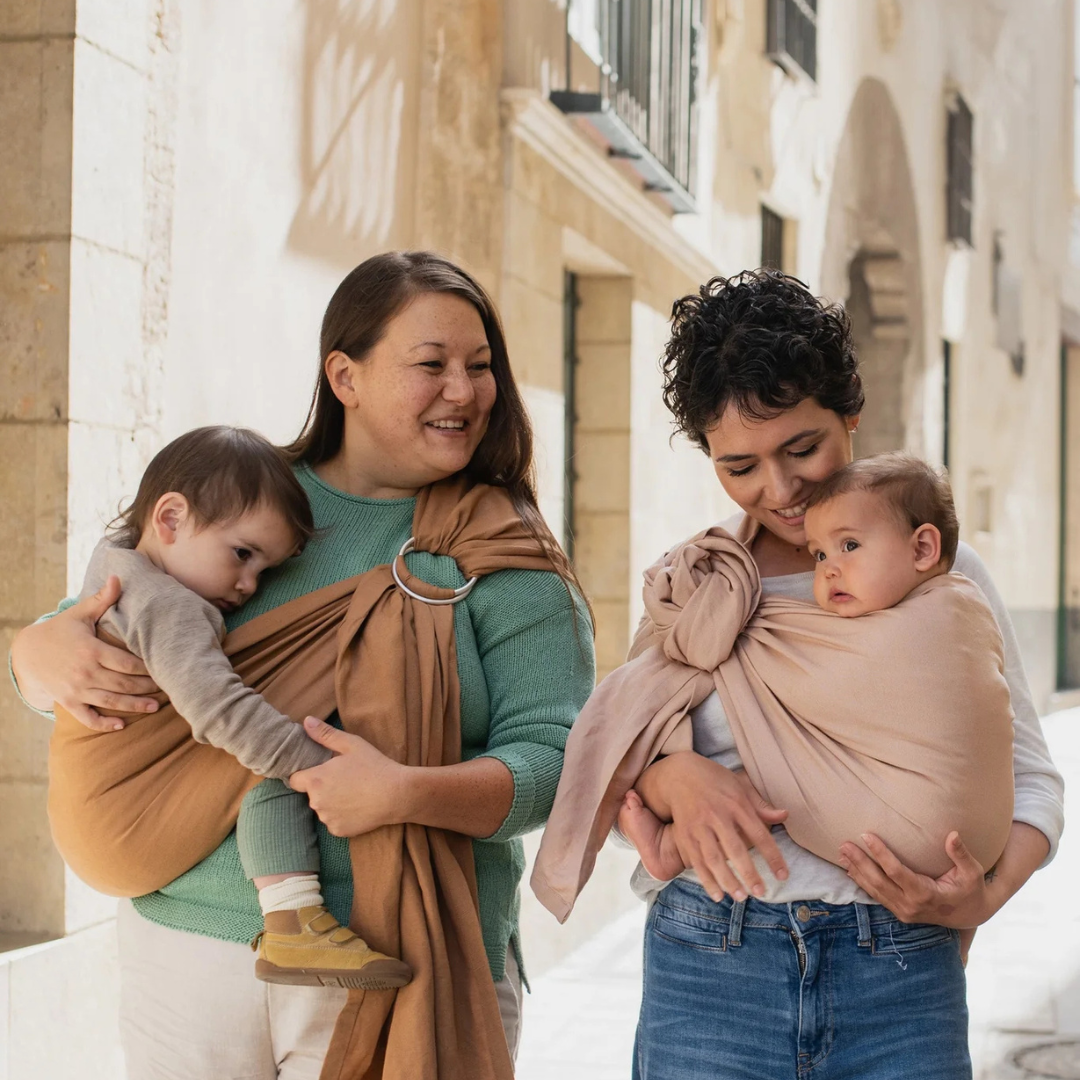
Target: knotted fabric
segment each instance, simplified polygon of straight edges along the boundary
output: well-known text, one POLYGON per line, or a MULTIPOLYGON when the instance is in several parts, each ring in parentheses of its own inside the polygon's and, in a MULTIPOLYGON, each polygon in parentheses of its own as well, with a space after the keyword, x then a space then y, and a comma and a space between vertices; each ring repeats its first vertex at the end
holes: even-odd
MULTIPOLYGON (((322 1080, 511 1080, 512 1068, 482 939, 471 841, 467 836, 414 824, 388 826, 349 840, 355 890, 350 925, 375 948, 410 963, 415 979, 399 991, 349 991, 323 1069, 322 1080)), ((392 759, 413 766, 441 766, 461 761, 460 693, 454 637, 454 607, 417 600, 399 589, 388 564, 284 604, 230 633, 224 646, 240 676, 286 715, 328 717, 336 708, 346 731, 362 736, 392 759)), ((165 702, 157 714, 133 716, 121 732, 92 733, 59 708, 50 752, 50 818, 58 848, 77 874, 96 888, 114 895, 138 895, 161 888, 214 850, 233 827, 243 796, 258 780, 225 752, 193 741, 185 721, 165 702)), ((552 570, 541 544, 528 533, 505 490, 452 479, 420 491, 413 518, 414 549, 452 557, 469 579, 505 569, 552 570)), ((398 560, 398 571, 406 587, 430 600, 450 599, 454 592, 417 581, 398 560)))
POLYGON ((755 527, 747 518, 736 537, 716 526, 676 547, 645 572, 645 614, 626 663, 600 683, 571 730, 556 798, 530 882, 537 896, 562 922, 568 916, 628 791, 657 755, 692 748, 689 712, 715 690, 721 699, 748 778, 769 802, 790 812, 784 826, 796 842, 827 861, 838 862, 840 844, 874 831, 907 866, 936 878, 951 866, 943 848, 947 833, 956 828, 978 862, 989 869, 1006 843, 1013 809, 1012 716, 1001 635, 991 610, 975 583, 953 572, 927 580, 894 608, 848 619, 803 602, 761 594, 760 576, 749 550, 755 527))

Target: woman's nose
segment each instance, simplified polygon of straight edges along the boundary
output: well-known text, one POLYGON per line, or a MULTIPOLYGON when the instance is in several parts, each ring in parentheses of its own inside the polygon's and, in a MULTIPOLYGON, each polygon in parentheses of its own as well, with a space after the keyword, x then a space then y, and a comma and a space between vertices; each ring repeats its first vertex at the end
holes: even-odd
POLYGON ((448 367, 444 375, 442 395, 447 401, 457 404, 469 404, 475 395, 475 389, 467 371, 463 368, 453 367, 448 367))
POLYGON ((792 504, 798 493, 798 483, 779 462, 767 461, 765 469, 766 489, 769 498, 777 508, 784 508, 792 504))

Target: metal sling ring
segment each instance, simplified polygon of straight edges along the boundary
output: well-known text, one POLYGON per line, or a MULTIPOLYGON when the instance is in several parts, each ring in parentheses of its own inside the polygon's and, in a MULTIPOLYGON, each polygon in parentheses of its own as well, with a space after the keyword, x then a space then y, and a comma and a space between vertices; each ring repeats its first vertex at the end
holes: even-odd
POLYGON ((403 560, 404 556, 414 551, 415 537, 410 537, 403 546, 398 555, 393 561, 391 565, 392 574, 397 585, 404 593, 414 599, 427 604, 436 605, 454 605, 465 599, 478 581, 478 577, 473 577, 459 588, 455 589, 452 597, 444 599, 434 599, 422 596, 409 588, 404 583, 398 572, 398 560, 403 560))

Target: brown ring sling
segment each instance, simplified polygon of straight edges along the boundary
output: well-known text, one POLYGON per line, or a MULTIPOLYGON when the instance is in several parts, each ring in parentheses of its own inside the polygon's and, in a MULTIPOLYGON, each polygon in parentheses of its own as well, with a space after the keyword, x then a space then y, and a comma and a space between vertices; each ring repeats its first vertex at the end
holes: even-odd
POLYGON ((627 661, 596 688, 570 732, 559 787, 530 882, 538 899, 562 921, 566 919, 619 812, 621 801, 645 768, 660 754, 691 747, 688 712, 715 690, 721 699, 747 776, 769 802, 790 812, 784 827, 797 843, 825 860, 838 861, 840 844, 875 831, 910 868, 936 878, 950 867, 943 842, 953 828, 987 870, 998 860, 1008 836, 1013 812, 1012 712, 999 627, 979 588, 954 572, 927 580, 894 608, 847 619, 808 603, 762 594, 760 578, 749 548, 757 528, 747 517, 736 536, 714 526, 670 551, 645 573, 645 614, 627 661))
MULTIPOLYGON (((323 1068, 321 1080, 511 1080, 513 1072, 481 933, 471 839, 463 835, 413 824, 388 826, 349 840, 355 892, 349 925, 377 949, 406 960, 416 973, 412 983, 398 991, 349 991, 323 1068)), ((345 731, 360 735, 394 760, 419 767, 452 764, 461 761, 460 698, 452 605, 430 602, 454 599, 454 593, 416 580, 398 560, 400 588, 389 564, 317 591, 254 618, 227 636, 224 649, 243 680, 289 717, 339 715, 345 731)), ((224 751, 194 741, 187 723, 163 700, 157 714, 130 716, 128 726, 119 732, 92 733, 59 707, 49 754, 49 815, 57 847, 75 873, 96 889, 113 895, 136 896, 162 888, 216 849, 234 827, 242 797, 260 780, 224 751)), ((528 533, 504 489, 452 479, 420 491, 412 525, 415 549, 453 558, 468 579, 507 569, 552 570, 540 543, 528 533)))

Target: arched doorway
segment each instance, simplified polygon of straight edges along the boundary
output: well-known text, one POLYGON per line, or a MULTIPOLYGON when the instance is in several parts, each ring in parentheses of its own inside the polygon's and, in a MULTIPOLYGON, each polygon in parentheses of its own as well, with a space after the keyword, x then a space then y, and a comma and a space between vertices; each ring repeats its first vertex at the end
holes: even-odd
POLYGON ((921 404, 925 365, 917 214, 911 175, 900 120, 887 87, 878 79, 866 78, 855 94, 837 153, 828 212, 821 279, 824 295, 844 299, 850 314, 868 398, 855 448, 860 457, 901 447, 926 454, 921 404))

